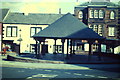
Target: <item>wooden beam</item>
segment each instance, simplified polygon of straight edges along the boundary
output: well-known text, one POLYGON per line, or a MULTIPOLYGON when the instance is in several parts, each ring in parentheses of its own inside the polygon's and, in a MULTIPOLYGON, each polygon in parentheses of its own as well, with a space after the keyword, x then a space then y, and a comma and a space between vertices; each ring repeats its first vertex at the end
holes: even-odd
POLYGON ((98 41, 98 60, 101 61, 101 41, 98 41))

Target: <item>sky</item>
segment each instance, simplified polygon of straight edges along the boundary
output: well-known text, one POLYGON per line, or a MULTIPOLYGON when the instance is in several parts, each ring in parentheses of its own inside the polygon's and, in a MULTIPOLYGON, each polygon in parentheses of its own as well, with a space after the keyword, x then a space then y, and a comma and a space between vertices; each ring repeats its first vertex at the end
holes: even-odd
MULTIPOLYGON (((9 8, 11 12, 15 12, 28 13, 59 13, 59 9, 61 8, 61 13, 64 14, 69 13, 67 12, 74 13, 74 8, 75 6, 84 2, 90 1, 88 0, 1 0, 0 2, 1 2, 0 6, 1 4, 0 8, 9 8)), ((116 2, 120 1, 120 0, 111 0, 112 2, 116 2)))

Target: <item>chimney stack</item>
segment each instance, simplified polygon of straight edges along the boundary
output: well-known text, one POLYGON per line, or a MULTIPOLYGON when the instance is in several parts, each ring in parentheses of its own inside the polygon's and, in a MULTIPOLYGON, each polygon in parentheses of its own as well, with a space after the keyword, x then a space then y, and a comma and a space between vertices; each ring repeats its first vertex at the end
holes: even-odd
POLYGON ((59 14, 61 14, 61 8, 59 8, 59 14))

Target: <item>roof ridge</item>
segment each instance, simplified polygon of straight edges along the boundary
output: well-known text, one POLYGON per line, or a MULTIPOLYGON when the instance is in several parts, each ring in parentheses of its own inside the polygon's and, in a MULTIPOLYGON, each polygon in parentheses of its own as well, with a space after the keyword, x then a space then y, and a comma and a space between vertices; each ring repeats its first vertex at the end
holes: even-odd
POLYGON ((84 2, 84 3, 77 5, 79 6, 83 6, 96 5, 102 5, 111 6, 109 5, 114 6, 112 5, 117 6, 119 5, 113 2, 84 2))

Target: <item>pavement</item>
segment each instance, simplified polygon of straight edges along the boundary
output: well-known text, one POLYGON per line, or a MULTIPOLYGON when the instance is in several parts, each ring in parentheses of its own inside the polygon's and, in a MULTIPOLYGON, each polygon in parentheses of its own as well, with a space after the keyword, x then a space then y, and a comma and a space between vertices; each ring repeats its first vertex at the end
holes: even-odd
POLYGON ((70 57, 68 58, 70 59, 65 59, 66 55, 65 53, 64 55, 59 53, 60 54, 56 54, 46 53, 46 55, 41 55, 41 58, 40 59, 36 59, 36 58, 35 54, 30 54, 22 55, 18 56, 18 55, 14 53, 11 53, 7 55, 13 56, 14 54, 14 57, 20 57, 18 58, 23 59, 23 61, 26 59, 28 63, 30 59, 31 62, 31 60, 35 62, 48 63, 57 63, 62 64, 60 63, 64 64, 62 63, 73 64, 119 64, 120 62, 120 60, 118 59, 113 58, 109 57, 106 57, 102 56, 100 61, 98 58, 98 56, 94 55, 92 55, 90 60, 88 60, 88 55, 84 54, 80 54, 82 55, 78 54, 74 55, 70 57))

